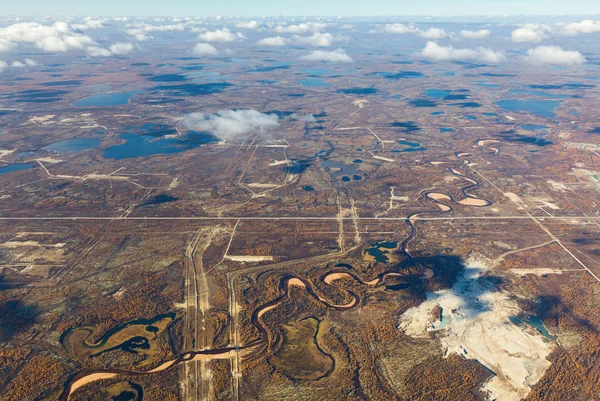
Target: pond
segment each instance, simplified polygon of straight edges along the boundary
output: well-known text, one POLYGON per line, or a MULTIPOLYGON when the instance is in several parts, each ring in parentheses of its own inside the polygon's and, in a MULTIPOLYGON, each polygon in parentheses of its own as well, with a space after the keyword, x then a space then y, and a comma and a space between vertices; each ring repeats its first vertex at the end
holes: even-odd
POLYGON ((128 104, 130 99, 137 94, 144 93, 141 91, 128 91, 126 92, 116 92, 101 94, 93 95, 76 101, 72 103, 73 106, 78 107, 105 107, 125 105, 128 104))
POLYGON ((100 144, 103 140, 96 138, 79 138, 73 139, 65 140, 53 143, 42 148, 42 149, 59 153, 78 152, 91 149, 96 149, 100 144))
POLYGON ((16 171, 20 171, 29 169, 33 168, 33 165, 28 163, 14 163, 16 164, 11 164, 4 166, 0 167, 0 175, 16 171))
POLYGON ((506 110, 516 112, 527 112, 538 116, 550 118, 554 116, 554 112, 562 103, 563 101, 542 99, 528 99, 524 100, 516 99, 508 99, 495 102, 496 105, 506 110))
POLYGON ((142 136, 130 133, 123 133, 118 137, 126 142, 124 143, 108 147, 102 152, 102 156, 107 159, 121 160, 122 159, 149 156, 160 154, 170 154, 177 153, 196 148, 202 144, 217 142, 219 140, 210 134, 191 132, 184 136, 175 138, 161 138, 157 139, 151 136, 142 136))
POLYGON ((327 87, 331 86, 331 85, 321 78, 307 78, 300 81, 298 83, 306 87, 327 87))

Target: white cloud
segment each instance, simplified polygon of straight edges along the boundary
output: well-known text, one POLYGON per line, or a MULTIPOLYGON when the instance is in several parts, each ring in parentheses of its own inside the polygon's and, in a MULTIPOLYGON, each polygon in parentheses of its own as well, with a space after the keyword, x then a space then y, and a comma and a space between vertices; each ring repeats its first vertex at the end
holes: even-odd
POLYGON ((130 43, 121 42, 117 42, 109 47, 109 49, 113 54, 120 55, 124 55, 129 53, 135 49, 134 45, 130 43))
POLYGON ((207 43, 199 43, 193 48, 192 53, 196 55, 207 55, 214 56, 219 54, 218 50, 213 46, 207 43))
POLYGON ((449 37, 448 33, 444 30, 439 28, 431 28, 427 30, 419 32, 419 35, 425 38, 432 39, 443 39, 449 37))
POLYGON ((328 33, 318 33, 318 32, 306 37, 295 35, 292 38, 293 43, 301 45, 306 45, 318 47, 328 47, 332 45, 336 42, 341 42, 350 40, 349 38, 343 35, 335 35, 328 33))
POLYGON ((257 29, 261 28, 261 24, 257 21, 251 21, 243 23, 238 23, 236 26, 236 27, 244 29, 257 29))
POLYGON ((0 72, 1 72, 7 68, 8 68, 8 64, 5 62, 0 60, 0 72))
POLYGON ((19 23, 2 28, 0 28, 0 38, 6 46, 6 42, 18 43, 20 42, 31 43, 40 49, 50 52, 65 52, 71 50, 81 50, 94 45, 94 41, 88 36, 75 31, 67 22, 57 22, 53 25, 44 25, 33 22, 26 22, 24 23, 19 23))
POLYGON ((578 23, 569 23, 565 25, 560 28, 560 33, 564 35, 573 36, 581 34, 587 34, 600 32, 600 22, 596 21, 589 20, 585 20, 578 23))
POLYGON ((0 52, 5 52, 9 51, 15 47, 15 44, 5 39, 0 39, 0 52))
POLYGON ((354 61, 347 55, 343 49, 338 49, 334 51, 326 51, 318 50, 300 58, 301 60, 310 61, 322 61, 337 62, 341 62, 345 63, 354 61))
POLYGON ((257 42, 258 45, 265 46, 285 46, 287 42, 288 41, 284 38, 280 36, 275 36, 277 37, 270 37, 262 39, 257 42))
POLYGON ((304 23, 296 25, 282 26, 277 26, 274 30, 278 33, 289 33, 300 34, 305 33, 318 32, 324 30, 328 25, 325 23, 307 22, 309 23, 304 23))
POLYGON ((512 31, 511 36, 512 41, 516 43, 531 42, 537 43, 541 41, 546 38, 546 34, 542 30, 529 27, 523 27, 512 31))
POLYGON ((480 47, 477 49, 457 49, 451 46, 443 47, 434 42, 429 41, 424 49, 421 53, 421 55, 427 58, 439 61, 474 61, 495 64, 499 63, 505 60, 505 57, 500 52, 496 52, 490 49, 480 47))
POLYGON ((22 62, 18 61, 13 61, 15 62, 11 63, 11 67, 16 68, 32 67, 37 65, 37 64, 34 60, 27 58, 22 62))
POLYGON ((209 31, 199 35, 198 38, 204 41, 209 42, 222 42, 220 43, 236 41, 234 40, 239 39, 244 38, 244 35, 240 33, 235 33, 231 32, 227 27, 222 29, 218 29, 214 31, 209 31))
POLYGON ((105 26, 104 24, 105 20, 93 18, 94 17, 86 17, 81 24, 75 24, 71 25, 76 29, 78 30, 97 29, 104 28, 105 26))
POLYGON ((530 62, 538 64, 565 65, 576 65, 585 63, 586 61, 585 57, 578 51, 567 51, 557 46, 541 46, 529 50, 527 58, 530 62))
POLYGON ((278 128, 279 124, 277 115, 261 113, 255 110, 222 110, 212 114, 200 113, 192 113, 185 116, 183 122, 185 127, 198 131, 204 131, 209 132, 223 140, 229 140, 244 135, 266 132, 278 128))
POLYGON ((135 49, 134 44, 122 42, 118 42, 108 47, 108 49, 96 46, 91 46, 86 49, 87 54, 92 57, 108 57, 114 55, 124 55, 129 53, 135 49))
POLYGON ((474 31, 462 30, 459 34, 462 38, 467 39, 483 39, 488 38, 491 34, 492 33, 488 30, 484 30, 474 31))
POLYGON ((384 33, 403 34, 407 34, 411 33, 415 34, 420 32, 419 28, 413 25, 407 25, 399 23, 393 23, 395 24, 376 25, 376 29, 368 32, 373 33, 384 33))
POLYGON ((86 49, 87 54, 92 57, 108 57, 112 55, 112 52, 108 49, 96 46, 91 46, 86 49))
POLYGON ((346 30, 355 30, 355 27, 353 25, 349 24, 344 24, 340 26, 339 29, 346 30))

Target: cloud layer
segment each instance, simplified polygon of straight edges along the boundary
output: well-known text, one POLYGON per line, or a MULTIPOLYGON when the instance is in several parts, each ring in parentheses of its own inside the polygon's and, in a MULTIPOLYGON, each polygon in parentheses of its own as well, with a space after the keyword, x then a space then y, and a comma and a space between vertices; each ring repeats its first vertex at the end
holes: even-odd
POLYGON ((192 113, 185 116, 183 123, 188 129, 199 131, 209 132, 222 140, 230 140, 245 135, 262 133, 279 128, 278 115, 261 113, 255 110, 222 110, 212 114, 200 113, 192 113))
POLYGON ((480 47, 476 49, 457 49, 451 46, 441 46, 434 42, 429 41, 421 53, 422 56, 432 60, 443 61, 473 61, 492 64, 502 63, 505 59, 503 54, 487 48, 480 47))
POLYGON ((344 63, 353 62, 353 59, 345 53, 344 49, 339 49, 332 51, 326 51, 318 50, 311 53, 300 58, 301 60, 308 61, 318 61, 339 62, 344 63))
POLYGON ((539 64, 562 65, 577 65, 585 63, 586 61, 585 57, 578 51, 567 51, 557 46, 541 46, 529 50, 527 58, 529 62, 539 64))

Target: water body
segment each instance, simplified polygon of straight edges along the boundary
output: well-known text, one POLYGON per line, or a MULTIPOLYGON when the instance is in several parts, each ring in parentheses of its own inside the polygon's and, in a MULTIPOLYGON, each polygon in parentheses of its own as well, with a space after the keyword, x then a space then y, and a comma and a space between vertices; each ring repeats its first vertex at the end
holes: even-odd
POLYGON ((333 178, 338 178, 342 177, 343 180, 346 177, 348 179, 343 181, 351 181, 347 176, 359 175, 359 173, 356 166, 352 165, 347 165, 341 162, 330 160, 325 160, 320 163, 321 168, 327 169, 333 178))
POLYGON ((511 94, 520 94, 533 96, 545 98, 550 99, 564 99, 571 98, 574 96, 570 95, 560 94, 556 94, 544 91, 539 90, 525 89, 510 89, 508 92, 511 94))
POLYGON ((429 113, 434 116, 437 116, 445 114, 445 112, 441 111, 437 111, 429 113))
POLYGON ((143 93, 140 91, 129 91, 127 92, 117 92, 102 94, 93 95, 83 99, 73 102, 72 105, 76 107, 105 107, 125 105, 129 103, 129 100, 137 94, 143 93))
POLYGON ((351 95, 369 95, 374 94, 378 92, 378 90, 372 87, 370 88, 362 88, 354 87, 356 88, 351 88, 339 90, 340 93, 351 95))
POLYGON ((314 188, 311 186, 304 186, 301 188, 305 191, 314 191, 314 188))
POLYGON ((454 129, 450 128, 440 128, 440 133, 450 133, 457 132, 454 129))
POLYGON ((72 139, 56 142, 46 146, 42 148, 42 149, 59 153, 78 152, 91 149, 96 149, 100 144, 103 140, 96 138, 78 138, 76 139, 72 139))
POLYGON ((536 316, 531 316, 522 319, 515 316, 510 316, 509 319, 512 323, 521 327, 525 327, 527 325, 532 327, 545 337, 549 339, 554 341, 559 338, 550 334, 540 318, 536 316))
POLYGON ((307 78, 300 81, 298 82, 302 85, 308 87, 327 87, 331 86, 331 85, 321 78, 307 78))
POLYGON ((451 92, 449 91, 437 89, 427 89, 425 92, 426 96, 429 97, 437 99, 442 99, 446 97, 447 96, 451 95, 451 92))
POLYGON ((408 146, 412 148, 417 148, 421 146, 421 144, 420 143, 412 142, 404 140, 401 140, 397 143, 408 146))
POLYGON ((233 84, 225 82, 219 82, 217 83, 212 83, 202 84, 190 83, 175 85, 162 85, 154 87, 153 89, 159 91, 163 91, 172 96, 180 96, 180 97, 208 95, 222 92, 233 84))
POLYGON ((409 101, 409 104, 414 107, 421 108, 433 108, 438 106, 437 102, 426 99, 414 99, 409 101))
POLYGON ((596 85, 590 84, 572 83, 560 85, 555 85, 535 84, 529 85, 530 88, 535 89, 549 90, 570 89, 591 89, 596 87, 596 85))
POLYGON ((538 116, 550 118, 554 116, 554 112, 562 103, 562 101, 541 99, 529 99, 525 100, 513 99, 500 100, 502 101, 495 102, 496 105, 506 110, 514 112, 527 112, 538 116))
POLYGON ((33 165, 28 163, 13 163, 15 164, 11 164, 4 166, 0 167, 0 175, 16 171, 20 171, 29 169, 33 168, 33 165))
POLYGON ((213 142, 218 142, 218 138, 206 133, 201 133, 191 132, 184 136, 176 138, 163 138, 157 139, 151 136, 142 136, 130 133, 125 133, 120 135, 120 139, 125 141, 125 143, 106 148, 102 153, 103 158, 118 160, 128 158, 133 158, 149 156, 160 154, 173 154, 196 148, 201 145, 213 142))
POLYGON ((386 72, 378 73, 382 76, 387 79, 397 80, 400 79, 421 78, 425 75, 420 72, 416 71, 405 71, 401 70, 396 73, 388 73, 386 72))
POLYGON ((55 81, 43 83, 40 85, 46 87, 67 86, 78 86, 82 84, 82 80, 65 80, 61 81, 55 81))
POLYGON ((374 257, 377 262, 381 263, 385 263, 389 262, 388 253, 389 255, 390 251, 396 249, 398 245, 398 242, 386 241, 381 242, 376 242, 372 247, 365 250, 365 254, 366 253, 374 257))
POLYGON ((180 82, 188 80, 188 79, 185 75, 179 74, 165 74, 161 75, 155 75, 148 78, 149 81, 156 82, 180 82))

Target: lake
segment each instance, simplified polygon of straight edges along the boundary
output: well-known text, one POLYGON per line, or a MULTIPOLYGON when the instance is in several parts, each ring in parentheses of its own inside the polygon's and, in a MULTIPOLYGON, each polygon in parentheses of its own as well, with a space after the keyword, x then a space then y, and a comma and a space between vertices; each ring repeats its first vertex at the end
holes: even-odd
POLYGON ((78 152, 91 149, 94 149, 98 147, 103 140, 96 138, 79 138, 73 139, 65 140, 53 143, 42 148, 42 149, 59 153, 78 152))
POLYGON ((524 100, 516 99, 506 99, 495 102, 496 105, 506 110, 516 112, 527 112, 538 116, 550 118, 554 116, 554 112, 562 103, 563 101, 542 99, 528 99, 524 100))
POLYGON ((76 101, 72 103, 73 106, 78 107, 105 107, 125 105, 128 104, 130 99, 137 94, 142 93, 142 91, 129 91, 127 92, 116 92, 101 94, 93 95, 76 101))
POLYGON ((0 167, 0 175, 16 171, 20 171, 29 169, 33 168, 33 165, 28 163, 14 163, 16 164, 11 164, 4 166, 0 167))
POLYGON ((219 140, 210 134, 191 132, 184 136, 175 138, 161 138, 157 139, 151 136, 143 136, 130 133, 123 133, 118 137, 126 142, 124 143, 108 147, 102 152, 102 156, 107 159, 121 160, 121 159, 142 157, 160 154, 173 154, 196 148, 200 145, 215 142, 219 140))

